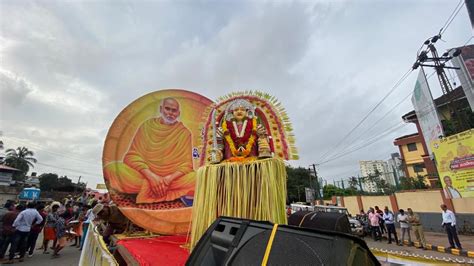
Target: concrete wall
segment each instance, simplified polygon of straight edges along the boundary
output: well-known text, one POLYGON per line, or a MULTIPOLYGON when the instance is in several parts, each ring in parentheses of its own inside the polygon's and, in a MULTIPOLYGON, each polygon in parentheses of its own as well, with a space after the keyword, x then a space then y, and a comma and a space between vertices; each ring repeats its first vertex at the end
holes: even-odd
POLYGON ((5 204, 7 200, 16 200, 18 195, 20 191, 20 188, 13 187, 7 186, 0 186, 0 205, 1 205, 5 204))
POLYGON ((3 206, 6 202, 8 200, 16 200, 18 194, 12 194, 0 193, 0 206, 3 206))
POLYGON ((440 206, 443 202, 441 194, 439 190, 431 190, 427 191, 419 191, 407 192, 395 193, 399 208, 406 210, 407 208, 411 208, 417 212, 426 212, 431 213, 429 212, 437 213, 441 211, 440 206))
POLYGON ((375 208, 373 207, 378 206, 379 206, 379 208, 383 210, 384 207, 387 206, 390 208, 388 209, 392 209, 390 200, 389 196, 363 196, 361 197, 364 211, 367 211, 369 207, 375 208))
MULTIPOLYGON (((427 213, 419 212, 420 217, 423 227, 426 231, 439 232, 445 232, 441 226, 442 220, 441 209, 440 212, 434 213, 427 213)), ((457 222, 456 227, 459 234, 465 234, 472 235, 474 232, 474 214, 456 213, 456 220, 457 222)))
MULTIPOLYGON (((444 203, 455 212, 457 221, 457 229, 460 234, 474 234, 474 198, 450 199, 444 198, 441 190, 418 190, 416 191, 408 191, 396 193, 391 196, 360 196, 364 211, 367 211, 369 207, 379 206, 381 208, 387 206, 397 214, 399 209, 404 209, 411 208, 420 215, 421 222, 426 231, 445 232, 441 225, 442 219, 440 205, 444 203)), ((351 214, 357 214, 361 208, 356 196, 344 197, 342 201, 351 214)))
POLYGON ((357 196, 347 196, 349 197, 344 197, 344 204, 347 209, 348 209, 349 213, 353 215, 354 216, 360 212, 360 211, 357 200, 357 196))
POLYGON ((452 200, 456 213, 467 213, 474 214, 474 198, 461 198, 459 199, 452 199, 452 200))

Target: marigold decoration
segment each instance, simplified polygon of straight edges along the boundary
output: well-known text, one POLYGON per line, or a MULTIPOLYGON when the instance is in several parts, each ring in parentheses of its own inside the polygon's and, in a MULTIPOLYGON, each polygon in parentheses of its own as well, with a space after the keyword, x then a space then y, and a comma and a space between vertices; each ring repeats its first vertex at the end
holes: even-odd
POLYGON ((246 125, 245 130, 245 135, 239 138, 237 135, 235 128, 235 121, 232 122, 233 125, 229 131, 228 127, 229 121, 225 121, 222 123, 222 127, 226 142, 228 144, 232 154, 235 157, 239 157, 243 158, 247 157, 250 153, 252 149, 253 145, 255 141, 255 136, 257 128, 257 122, 256 118, 252 118, 252 125, 246 125), (245 145, 245 149, 241 150, 236 148, 235 142, 239 145, 237 146, 242 147, 241 145, 248 143, 245 145))
POLYGON ((298 157, 289 120, 281 104, 273 97, 267 94, 259 92, 243 92, 232 94, 222 98, 205 112, 205 123, 202 129, 203 139, 203 154, 200 159, 207 164, 199 168, 197 172, 190 245, 192 249, 210 224, 219 216, 230 216, 249 219, 270 221, 284 225, 287 221, 285 209, 286 197, 286 170, 283 160, 297 159, 298 157))

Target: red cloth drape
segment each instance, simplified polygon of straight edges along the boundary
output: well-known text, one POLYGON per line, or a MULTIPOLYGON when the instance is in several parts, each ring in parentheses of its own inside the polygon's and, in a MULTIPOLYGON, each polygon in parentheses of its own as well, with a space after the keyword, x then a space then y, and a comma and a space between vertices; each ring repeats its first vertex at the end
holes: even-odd
POLYGON ((158 237, 152 238, 126 239, 119 240, 117 244, 124 246, 140 265, 184 265, 189 256, 189 251, 181 246, 186 245, 186 236, 162 236, 158 237))

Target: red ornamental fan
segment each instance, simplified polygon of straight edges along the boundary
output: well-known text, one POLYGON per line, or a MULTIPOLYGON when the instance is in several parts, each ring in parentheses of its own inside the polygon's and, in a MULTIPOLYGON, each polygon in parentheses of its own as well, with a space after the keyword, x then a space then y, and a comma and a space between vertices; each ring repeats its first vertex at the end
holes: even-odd
MULTIPOLYGON (((235 92, 219 98, 217 103, 207 110, 204 115, 207 119, 204 127, 205 133, 212 131, 211 121, 216 120, 217 126, 224 121, 228 129, 224 132, 224 136, 230 135, 238 149, 240 145, 244 145, 249 142, 250 136, 257 134, 252 128, 252 125, 247 124, 243 138, 237 138, 236 133, 231 122, 225 121, 225 110, 228 104, 237 99, 244 99, 255 105, 255 115, 259 120, 259 124, 265 127, 269 136, 269 144, 274 156, 286 160, 297 160, 298 156, 291 124, 288 116, 282 104, 274 97, 266 93, 255 91, 246 91, 242 92, 235 92), (213 110, 217 110, 216 117, 212 119, 213 110), (247 130, 252 131, 247 133, 247 130), (278 147, 274 144, 279 144, 278 147)), ((206 153, 209 152, 212 145, 206 141, 210 140, 205 138, 203 149, 206 153)), ((202 155, 201 160, 206 157, 202 155)), ((209 137, 206 133, 205 137, 209 137)))

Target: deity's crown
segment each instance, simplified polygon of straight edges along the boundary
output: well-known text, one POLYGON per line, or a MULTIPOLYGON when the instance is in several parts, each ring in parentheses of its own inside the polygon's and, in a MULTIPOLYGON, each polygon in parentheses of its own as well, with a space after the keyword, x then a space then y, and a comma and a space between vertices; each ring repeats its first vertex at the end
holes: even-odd
POLYGON ((251 103, 248 101, 244 99, 236 99, 229 103, 227 106, 225 113, 226 120, 230 120, 233 116, 232 112, 236 109, 242 107, 246 109, 247 111, 247 115, 250 119, 251 118, 254 116, 255 110, 255 106, 251 103))

